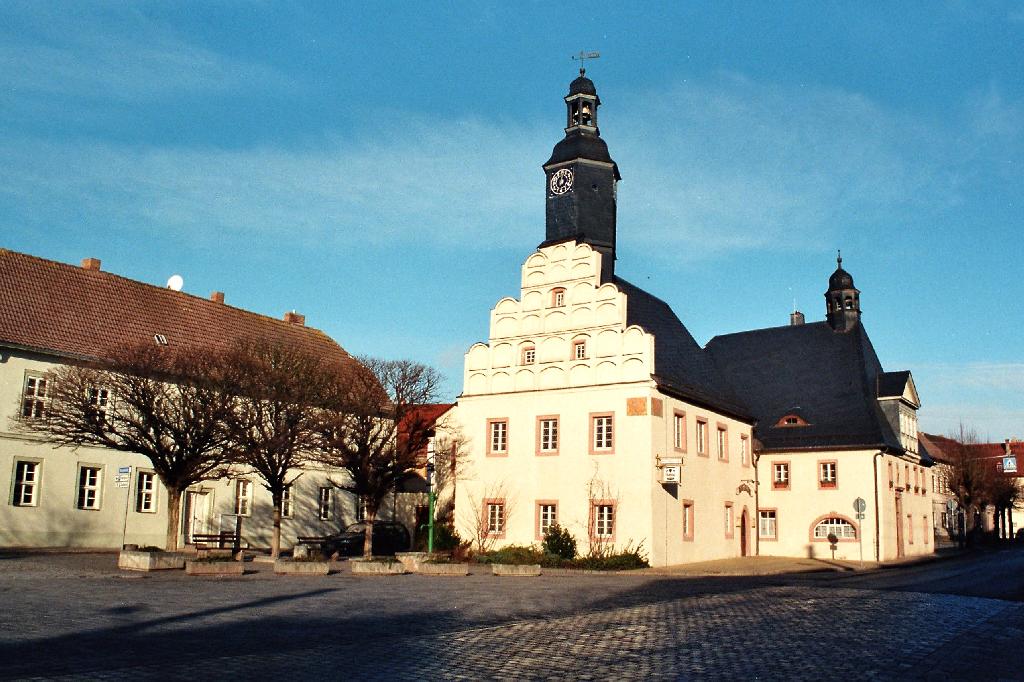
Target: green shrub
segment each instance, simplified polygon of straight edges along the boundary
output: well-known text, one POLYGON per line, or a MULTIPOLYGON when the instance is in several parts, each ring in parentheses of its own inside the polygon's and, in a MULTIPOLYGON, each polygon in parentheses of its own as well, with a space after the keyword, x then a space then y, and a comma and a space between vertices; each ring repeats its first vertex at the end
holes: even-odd
POLYGON ((572 560, 576 558, 577 548, 576 542, 569 530, 561 527, 557 524, 553 524, 548 530, 543 539, 543 546, 545 553, 554 555, 566 560, 572 560))
POLYGON ((646 555, 642 548, 642 543, 634 546, 630 542, 623 550, 616 552, 602 552, 579 558, 564 564, 564 567, 588 570, 610 571, 619 570, 631 570, 650 567, 646 555))
POLYGON ((533 546, 510 545, 499 549, 477 554, 475 558, 478 563, 489 564, 514 564, 518 565, 542 563, 545 553, 533 546))
MULTIPOLYGON (((433 549, 436 551, 448 551, 455 550, 463 544, 463 541, 455 530, 453 526, 446 524, 436 524, 434 528, 434 536, 433 549)), ((426 551, 426 535, 424 533, 422 550, 426 551)))

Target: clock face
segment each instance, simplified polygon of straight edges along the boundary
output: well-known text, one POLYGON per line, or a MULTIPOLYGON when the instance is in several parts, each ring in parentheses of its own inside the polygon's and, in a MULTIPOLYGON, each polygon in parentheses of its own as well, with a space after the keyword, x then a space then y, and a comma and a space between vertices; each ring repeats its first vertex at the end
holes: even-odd
POLYGON ((553 173, 550 179, 549 186, 552 193, 556 195, 564 194, 572 188, 573 178, 573 173, 571 169, 567 168, 563 168, 553 173))

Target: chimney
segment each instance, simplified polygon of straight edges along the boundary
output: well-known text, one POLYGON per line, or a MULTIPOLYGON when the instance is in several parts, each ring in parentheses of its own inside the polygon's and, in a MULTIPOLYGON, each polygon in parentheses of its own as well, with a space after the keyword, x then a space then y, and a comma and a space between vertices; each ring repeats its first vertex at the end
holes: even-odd
POLYGON ((304 327, 305 319, 304 315, 298 313, 293 310, 285 313, 283 318, 286 322, 299 325, 304 327))
POLYGON ((803 313, 798 311, 793 311, 790 315, 790 325, 793 326, 803 325, 805 322, 805 317, 803 313))
POLYGON ((224 292, 217 291, 213 291, 210 296, 210 300, 216 303, 224 304, 225 296, 224 292))
POLYGON ((94 258, 86 258, 81 261, 81 265, 82 269, 92 271, 100 271, 101 267, 101 260, 94 258))

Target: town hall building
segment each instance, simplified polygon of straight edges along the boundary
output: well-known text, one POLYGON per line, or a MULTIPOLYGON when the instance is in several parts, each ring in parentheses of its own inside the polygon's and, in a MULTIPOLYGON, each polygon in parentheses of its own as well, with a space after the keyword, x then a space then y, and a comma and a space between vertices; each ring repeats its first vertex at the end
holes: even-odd
POLYGON ((490 312, 488 341, 474 344, 465 355, 464 388, 452 413, 467 439, 465 472, 455 493, 458 533, 482 546, 535 543, 554 523, 572 532, 583 553, 640 544, 654 566, 758 554, 847 558, 884 559, 933 551, 924 530, 931 503, 923 488, 928 457, 917 451, 916 411, 920 403, 909 372, 884 373, 861 322, 860 293, 840 263, 825 292, 827 321, 806 324, 799 313, 784 327, 719 336, 702 348, 668 304, 620 276, 616 260, 616 189, 622 175, 598 129, 599 96, 582 69, 566 94, 566 133, 545 164, 546 237, 523 264, 519 296, 502 298, 490 312))

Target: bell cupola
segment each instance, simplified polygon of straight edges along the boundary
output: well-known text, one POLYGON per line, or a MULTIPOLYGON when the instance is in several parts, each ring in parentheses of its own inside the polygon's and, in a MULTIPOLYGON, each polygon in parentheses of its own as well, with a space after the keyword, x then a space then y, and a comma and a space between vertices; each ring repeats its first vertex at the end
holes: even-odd
POLYGON ((580 68, 580 75, 569 85, 569 93, 564 98, 567 114, 564 138, 555 145, 551 157, 543 166, 546 177, 546 237, 542 245, 573 238, 586 243, 605 254, 605 268, 610 274, 615 255, 616 233, 616 183, 622 178, 598 129, 598 109, 601 103, 593 82, 585 76, 585 70, 580 68))
POLYGON ((830 278, 828 290, 825 294, 827 313, 827 321, 834 331, 841 332, 851 331, 859 322, 861 317, 859 298, 859 290, 855 288, 852 276, 842 268, 841 251, 837 257, 837 268, 830 278))

